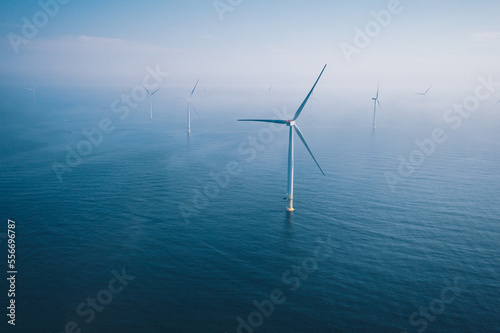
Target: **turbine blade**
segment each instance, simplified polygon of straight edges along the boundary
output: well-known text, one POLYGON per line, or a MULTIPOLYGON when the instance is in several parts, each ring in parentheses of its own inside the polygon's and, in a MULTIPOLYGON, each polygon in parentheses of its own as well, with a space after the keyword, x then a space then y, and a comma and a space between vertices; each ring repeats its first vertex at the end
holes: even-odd
POLYGON ((287 121, 285 120, 275 120, 257 119, 238 119, 238 121, 256 122, 263 122, 272 123, 283 124, 287 124, 287 121))
POLYGON ((382 107, 378 99, 377 98, 377 102, 379 106, 379 107, 383 108, 382 107))
POLYGON ((306 104, 316 86, 324 71, 327 65, 325 63, 325 65, 319 76, 316 81, 309 93, 297 111, 293 119, 295 121, 299 116, 306 104))
POLYGON ((146 91, 148 95, 151 95, 149 91, 148 92, 148 88, 147 90, 143 85, 143 87, 146 91))
POLYGON ((424 92, 426 93, 423 93, 424 95, 427 94, 427 93, 431 88, 433 85, 432 83, 429 88, 424 92))
POLYGON ((379 95, 379 85, 378 83, 377 92, 376 98, 378 99, 379 95))
POLYGON ((190 95, 190 98, 194 93, 195 91, 199 81, 199 79, 198 79, 190 95))
POLYGON ((158 89, 151 93, 150 95, 154 95, 159 89, 160 91, 160 88, 158 88, 158 89))
POLYGON ((292 126, 294 127, 296 132, 302 141, 306 148, 309 152, 314 161, 322 173, 324 176, 325 174, 321 168, 319 164, 312 153, 303 136, 300 130, 297 125, 292 126))

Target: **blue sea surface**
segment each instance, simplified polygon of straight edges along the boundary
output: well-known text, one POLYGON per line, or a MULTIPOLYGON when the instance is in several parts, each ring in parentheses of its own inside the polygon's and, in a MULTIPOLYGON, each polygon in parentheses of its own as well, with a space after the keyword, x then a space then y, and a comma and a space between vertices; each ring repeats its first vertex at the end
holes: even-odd
MULTIPOLYGON (((214 116, 198 105, 202 119, 192 118, 192 134, 187 137, 184 110, 168 111, 155 103, 155 116, 150 120, 145 102, 122 121, 116 113, 89 102, 39 98, 38 104, 2 102, 0 145, 1 233, 6 234, 7 219, 15 220, 17 253, 16 332, 64 332, 69 322, 83 332, 484 332, 500 332, 500 133, 495 126, 479 126, 475 121, 457 130, 443 127, 448 140, 437 145, 410 174, 399 173, 400 157, 406 160, 418 148, 414 141, 430 138, 436 124, 384 125, 383 115, 376 131, 370 128, 371 114, 357 124, 322 121, 322 113, 305 111, 298 122, 306 140, 326 175, 322 175, 297 137, 295 143, 295 213, 285 213, 288 132, 274 131, 267 125, 235 122, 245 111, 236 113, 230 109, 219 110, 214 116), (87 139, 81 131, 96 129, 103 118, 110 118, 114 131, 102 134, 102 142, 59 180, 53 168, 55 162, 65 165, 68 151, 87 139), (389 186, 387 172, 401 177, 393 187, 389 186), (88 302, 96 297, 107 304, 92 307, 88 302), (280 301, 269 305, 274 291, 281 295, 280 301), (112 279, 114 287, 123 286, 118 293, 110 293, 112 279), (258 139, 253 149, 249 137, 258 139), (123 284, 116 276, 128 276, 123 284), (227 173, 228 165, 234 169, 233 175, 227 173)), ((8 285, 3 280, 0 302, 6 307, 8 285)), ((6 238, 0 238, 1 256, 7 255, 6 238)))

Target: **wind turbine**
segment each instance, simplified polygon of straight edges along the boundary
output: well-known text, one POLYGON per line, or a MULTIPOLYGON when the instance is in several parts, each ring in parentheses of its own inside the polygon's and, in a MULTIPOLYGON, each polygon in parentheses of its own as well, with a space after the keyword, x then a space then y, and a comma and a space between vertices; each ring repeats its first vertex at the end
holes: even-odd
POLYGON ((196 83, 189 96, 185 98, 177 98, 185 101, 187 105, 187 125, 188 123, 187 132, 188 134, 191 133, 190 126, 191 119, 190 113, 191 115, 191 107, 195 111, 198 117, 200 118, 198 113, 196 109, 193 104, 192 105, 191 99, 196 89, 199 82, 199 78, 196 83))
POLYGON ((152 101, 151 96, 155 94, 159 89, 160 91, 160 88, 156 89, 155 91, 151 92, 146 88, 143 85, 143 87, 146 91, 148 95, 149 99, 150 114, 150 118, 152 118, 152 101))
POLYGON ((34 87, 36 88, 24 88, 33 92, 33 96, 34 104, 36 104, 36 91, 38 87, 34 87))
POLYGON ((426 96, 429 91, 433 85, 434 84, 431 84, 428 89, 424 92, 420 93, 414 93, 414 94, 423 96, 422 105, 422 111, 423 109, 425 104, 426 96))
POLYGON ((319 76, 313 86, 309 93, 296 112, 292 120, 252 119, 240 119, 237 121, 248 121, 272 123, 282 124, 290 127, 289 134, 288 164, 288 177, 287 192, 286 196, 287 204, 286 210, 290 212, 294 211, 293 204, 293 192, 294 170, 294 140, 293 129, 295 131, 303 143, 323 175, 325 175, 311 151, 304 138, 300 130, 296 124, 296 120, 300 115, 305 106, 324 71, 327 65, 325 65, 319 76))
POLYGON ((379 101, 379 84, 378 84, 376 96, 377 97, 371 99, 374 101, 374 105, 373 122, 373 130, 375 130, 376 126, 376 113, 377 103, 381 108, 381 105, 379 101))

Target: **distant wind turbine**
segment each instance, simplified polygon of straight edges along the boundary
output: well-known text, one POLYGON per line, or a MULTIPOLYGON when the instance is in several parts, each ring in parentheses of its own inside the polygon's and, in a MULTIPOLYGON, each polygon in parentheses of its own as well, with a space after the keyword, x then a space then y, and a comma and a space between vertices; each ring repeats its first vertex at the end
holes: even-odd
POLYGON ((194 110, 198 117, 199 118, 200 118, 198 113, 196 109, 193 104, 192 105, 191 99, 196 89, 199 82, 199 78, 196 83, 189 96, 185 98, 177 98, 185 101, 187 105, 187 133, 191 133, 190 127, 191 117, 191 108, 194 110))
POLYGON ((31 91, 32 91, 33 95, 33 100, 35 105, 36 103, 36 91, 38 87, 33 87, 35 88, 24 88, 31 91))
POLYGON ((426 96, 429 91, 433 85, 434 84, 431 84, 428 89, 424 92, 418 93, 414 93, 414 94, 423 96, 422 103, 422 111, 423 109, 425 104, 426 96))
POLYGON ((151 100, 152 95, 153 95, 159 90, 161 89, 159 88, 156 90, 152 92, 151 92, 143 86, 143 87, 146 91, 148 95, 149 99, 150 114, 150 118, 152 118, 152 98, 151 100))
POLYGON ((300 130, 296 124, 296 120, 300 115, 306 104, 313 92, 327 65, 325 65, 319 76, 313 86, 309 93, 296 112, 292 120, 252 119, 240 119, 237 121, 248 121, 272 123, 282 124, 290 127, 289 134, 288 164, 288 177, 287 192, 286 196, 287 204, 286 210, 290 212, 294 211, 293 204, 293 192, 294 170, 294 140, 293 129, 295 131, 303 143, 323 175, 325 175, 311 151, 304 138, 300 130))
POLYGON ((373 122, 373 130, 375 130, 376 126, 376 113, 377 103, 381 108, 381 105, 379 101, 379 86, 378 84, 377 90, 376 97, 371 99, 374 101, 374 105, 373 122))

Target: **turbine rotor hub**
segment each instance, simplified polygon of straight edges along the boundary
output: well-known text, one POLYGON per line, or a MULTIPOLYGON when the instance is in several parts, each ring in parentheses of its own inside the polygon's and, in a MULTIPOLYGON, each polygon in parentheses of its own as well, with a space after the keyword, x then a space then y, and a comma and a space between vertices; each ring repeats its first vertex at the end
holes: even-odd
POLYGON ((287 121, 286 125, 289 126, 294 126, 295 125, 295 121, 291 120, 287 120, 287 121))

